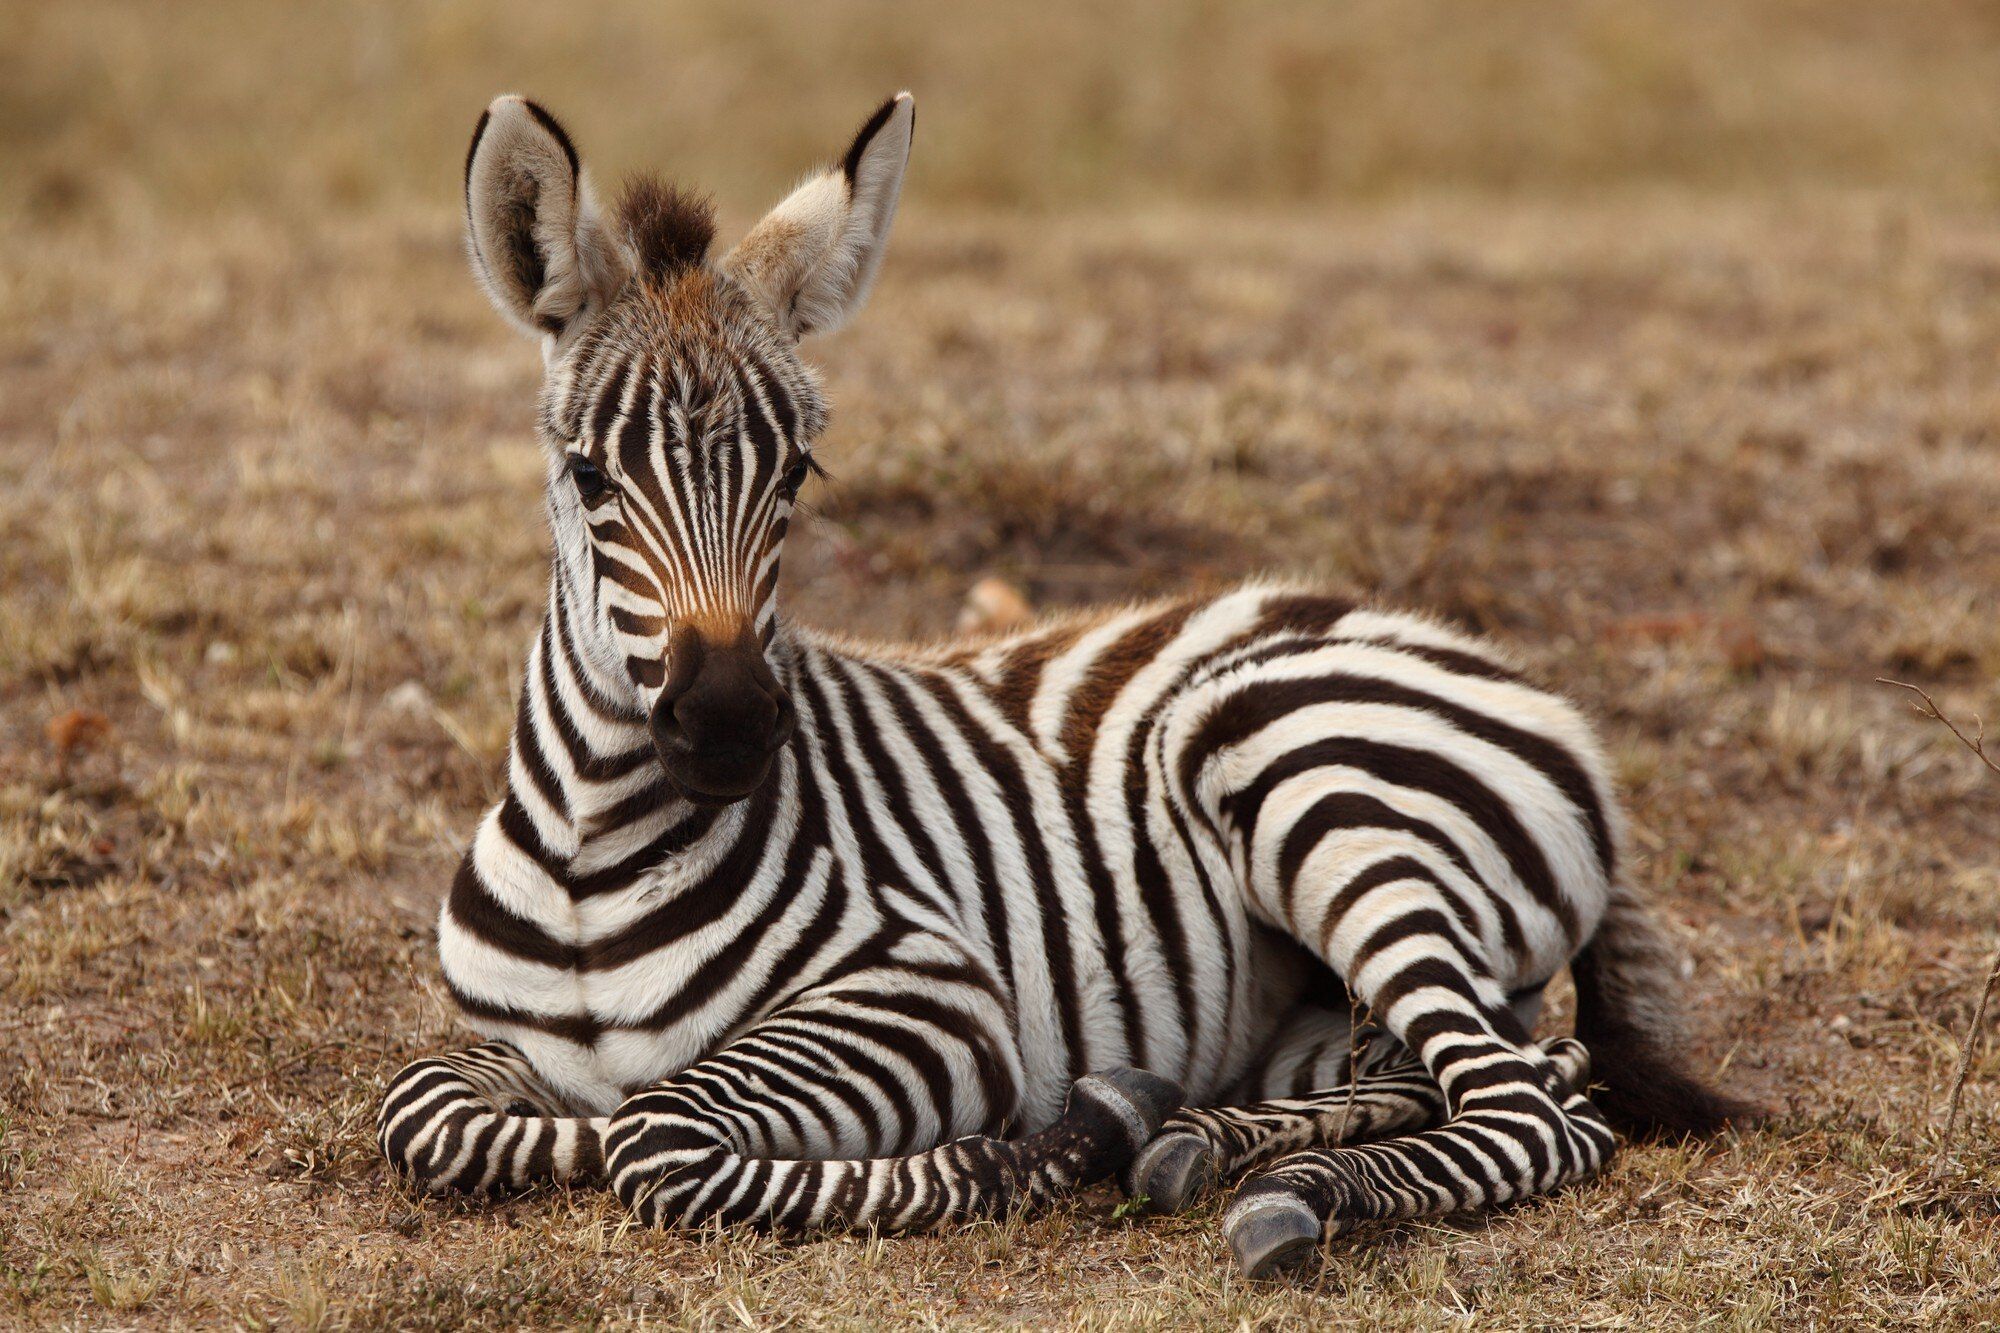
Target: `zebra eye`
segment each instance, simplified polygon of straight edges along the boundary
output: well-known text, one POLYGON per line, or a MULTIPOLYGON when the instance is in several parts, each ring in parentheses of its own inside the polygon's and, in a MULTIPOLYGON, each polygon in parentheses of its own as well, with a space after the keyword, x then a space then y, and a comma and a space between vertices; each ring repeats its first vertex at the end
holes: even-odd
POLYGON ((610 483, 601 468, 581 454, 569 454, 566 465, 568 473, 580 496, 587 504, 602 497, 609 489, 610 483))
POLYGON ((789 498, 796 495, 814 469, 809 456, 803 456, 781 477, 780 486, 783 493, 789 498))

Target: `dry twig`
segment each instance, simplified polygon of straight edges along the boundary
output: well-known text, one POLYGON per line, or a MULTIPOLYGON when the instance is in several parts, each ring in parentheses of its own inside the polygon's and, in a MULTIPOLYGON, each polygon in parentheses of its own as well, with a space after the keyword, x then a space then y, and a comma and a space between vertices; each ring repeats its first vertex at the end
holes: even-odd
MULTIPOLYGON (((1996 954, 1987 974, 1961 1047, 1960 1059, 1949 1094, 1946 1119, 1931 1173, 1934 1178, 1940 1173, 1954 1136, 1964 1089, 1991 997, 2000 979, 2000 952, 1996 954)), ((2000 776, 2000 765, 1985 752, 1983 719, 1974 716, 1974 736, 1968 737, 1961 728, 1941 712, 1931 695, 1921 687, 1887 678, 1877 678, 1879 683, 1910 691, 1921 699, 1921 705, 1912 705, 1919 714, 1944 725, 1956 739, 1991 771, 2000 776)))
POLYGON ((1342 1118, 1336 1141, 1345 1145, 1357 1092, 1360 1031, 1363 1025, 1365 1008, 1358 997, 1350 992, 1348 1081, 1347 1093, 1344 1101, 1342 1118))

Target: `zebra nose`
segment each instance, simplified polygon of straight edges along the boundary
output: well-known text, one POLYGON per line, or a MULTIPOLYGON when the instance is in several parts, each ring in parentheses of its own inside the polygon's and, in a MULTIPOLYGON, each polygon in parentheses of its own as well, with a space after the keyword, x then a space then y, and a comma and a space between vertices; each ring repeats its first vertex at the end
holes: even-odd
POLYGON ((761 754, 770 748, 778 728, 780 691, 774 684, 766 689, 735 655, 710 654, 709 663, 687 690, 671 698, 663 696, 654 713, 654 729, 680 741, 696 753, 739 747, 761 754))
POLYGON ((761 761, 789 738, 796 718, 793 702, 770 669, 753 634, 741 634, 732 642, 718 647, 691 631, 676 630, 670 644, 670 668, 649 722, 662 758, 761 761))

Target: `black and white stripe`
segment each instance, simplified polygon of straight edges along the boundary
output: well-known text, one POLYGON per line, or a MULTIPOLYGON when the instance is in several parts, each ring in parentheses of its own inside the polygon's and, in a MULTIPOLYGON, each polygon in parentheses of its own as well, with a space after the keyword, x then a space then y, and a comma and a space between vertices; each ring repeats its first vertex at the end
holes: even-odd
MULTIPOLYGON (((543 406, 556 549, 547 613, 525 670, 505 797, 481 825, 439 918, 440 955, 450 989, 487 1046, 410 1066, 392 1085, 381 1113, 384 1152, 425 1188, 513 1188, 538 1179, 603 1179, 650 1222, 910 1228, 1017 1207, 1117 1170, 1157 1207, 1184 1207, 1204 1181, 1251 1173, 1224 1224, 1246 1270, 1263 1274, 1360 1221, 1479 1208, 1555 1188, 1601 1168, 1613 1139, 1588 1095, 1584 1047, 1529 1037, 1542 987, 1574 962, 1584 1035, 1620 1110, 1670 1129, 1710 1128, 1734 1108, 1676 1072, 1665 1055, 1677 981, 1645 913, 1619 875, 1620 819, 1601 750, 1586 721, 1475 638, 1280 582, 1070 618, 1000 641, 913 651, 867 649, 791 627, 776 615, 777 551, 825 409, 767 296, 783 264, 751 244, 752 256, 635 277, 554 350, 543 406), (794 718, 764 780, 733 804, 698 803, 661 760, 659 712, 718 643, 750 653, 794 718)), ((858 201, 873 140, 896 123, 892 102, 828 179, 858 201)))

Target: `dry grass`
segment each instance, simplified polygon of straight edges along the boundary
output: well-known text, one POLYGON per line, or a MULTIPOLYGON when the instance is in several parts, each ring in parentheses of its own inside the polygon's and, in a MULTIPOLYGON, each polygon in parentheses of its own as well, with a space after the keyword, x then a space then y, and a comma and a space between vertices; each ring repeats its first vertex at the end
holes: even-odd
MULTIPOLYGON (((972 581, 999 573, 1051 605, 1291 568, 1445 612, 1506 635, 1606 720, 1635 809, 1641 876, 1670 903, 1694 958, 1707 1066, 1781 1108, 1771 1128, 1730 1143, 1629 1151, 1597 1183, 1469 1227, 1394 1227, 1339 1246, 1317 1281, 1252 1290, 1230 1275, 1213 1216, 1131 1223, 1100 1193, 1053 1217, 931 1238, 807 1242, 633 1233, 604 1197, 548 1193, 489 1208, 418 1202, 381 1176, 368 1131, 375 1088, 402 1058, 462 1039, 440 994, 427 929, 450 864, 499 775, 513 678, 541 601, 540 467, 528 427, 536 358, 482 305, 458 257, 449 161, 472 105, 521 74, 540 27, 501 43, 449 6, 401 8, 349 33, 425 31, 438 79, 389 99, 323 124, 305 115, 340 77, 279 60, 216 21, 214 78, 161 85, 189 34, 147 45, 131 11, 96 5, 8 11, 4 172, 43 191, 0 226, 0 1319, 0 1324, 419 1326, 1047 1323, 1070 1327, 1321 1324, 1982 1326, 2000 1317, 2000 1054, 1974 1058, 1959 1135, 1933 1181, 1941 1109, 2000 914, 1992 840, 2000 790, 1872 678, 1917 679, 1955 716, 1998 715, 2000 220, 1978 209, 1967 136, 1991 123, 1990 79, 1949 115, 1935 108, 1994 68, 1975 8, 1942 6, 1891 43, 1860 12, 1766 3, 1739 20, 1702 5, 1663 48, 1770 66, 1739 114, 1803 127, 1795 155, 1732 139, 1782 183, 1748 189, 1730 160, 1640 154, 1615 192, 1578 190, 1657 100, 1629 89, 1597 129, 1529 120, 1512 194, 1464 193, 1447 112, 1356 114, 1352 140, 1397 166, 1396 199, 1303 209, 1351 171, 1243 165, 1253 206, 1084 210, 1117 192, 1059 153, 1057 183, 986 196, 973 178, 1006 156, 987 117, 1050 149, 1097 70, 1123 89, 1148 65, 1113 60, 1120 19, 1041 68, 1057 108, 1031 115, 1023 76, 961 67, 992 18, 961 34, 831 44, 829 82, 767 107, 699 64, 661 102, 725 94, 756 157, 717 174, 739 216, 780 184, 799 136, 902 80, 927 97, 915 195, 878 297, 860 329, 824 349, 837 415, 824 451, 838 477, 788 561, 791 604, 807 620, 889 634, 948 630, 972 581), (239 137, 219 112, 254 82, 270 116, 239 137), (1868 115, 1891 152, 1840 157, 1868 115), (1813 98, 1812 69, 1848 89, 1847 106, 1813 98), (1016 194, 1047 206, 1032 217, 982 206, 1016 194), (1894 192, 1836 188, 1841 163, 1894 192), (315 219, 313 190, 347 191, 342 208, 315 219), (85 10, 108 36, 85 68, 85 10)), ((655 132, 612 27, 549 58, 621 161, 655 132)), ((1238 30, 1192 7, 1178 21, 1231 34, 1165 123, 1197 125, 1303 10, 1238 30)), ((1157 162, 1121 136, 1154 121, 1142 100, 1098 144, 1143 196, 1176 192, 1227 139, 1212 125, 1157 162)), ((701 31, 728 53, 768 40, 787 61, 832 31, 708 16, 701 31)), ((1419 21, 1360 6, 1352 32, 1393 71, 1419 21)), ((1580 26, 1643 22, 1624 9, 1579 6, 1520 50, 1557 50, 1580 26)), ((864 34, 887 31, 886 11, 849 6, 864 34)), ((1454 105, 1510 105, 1506 85, 1454 105)), ((1026 36, 992 57, 1018 72, 1026 36)))

